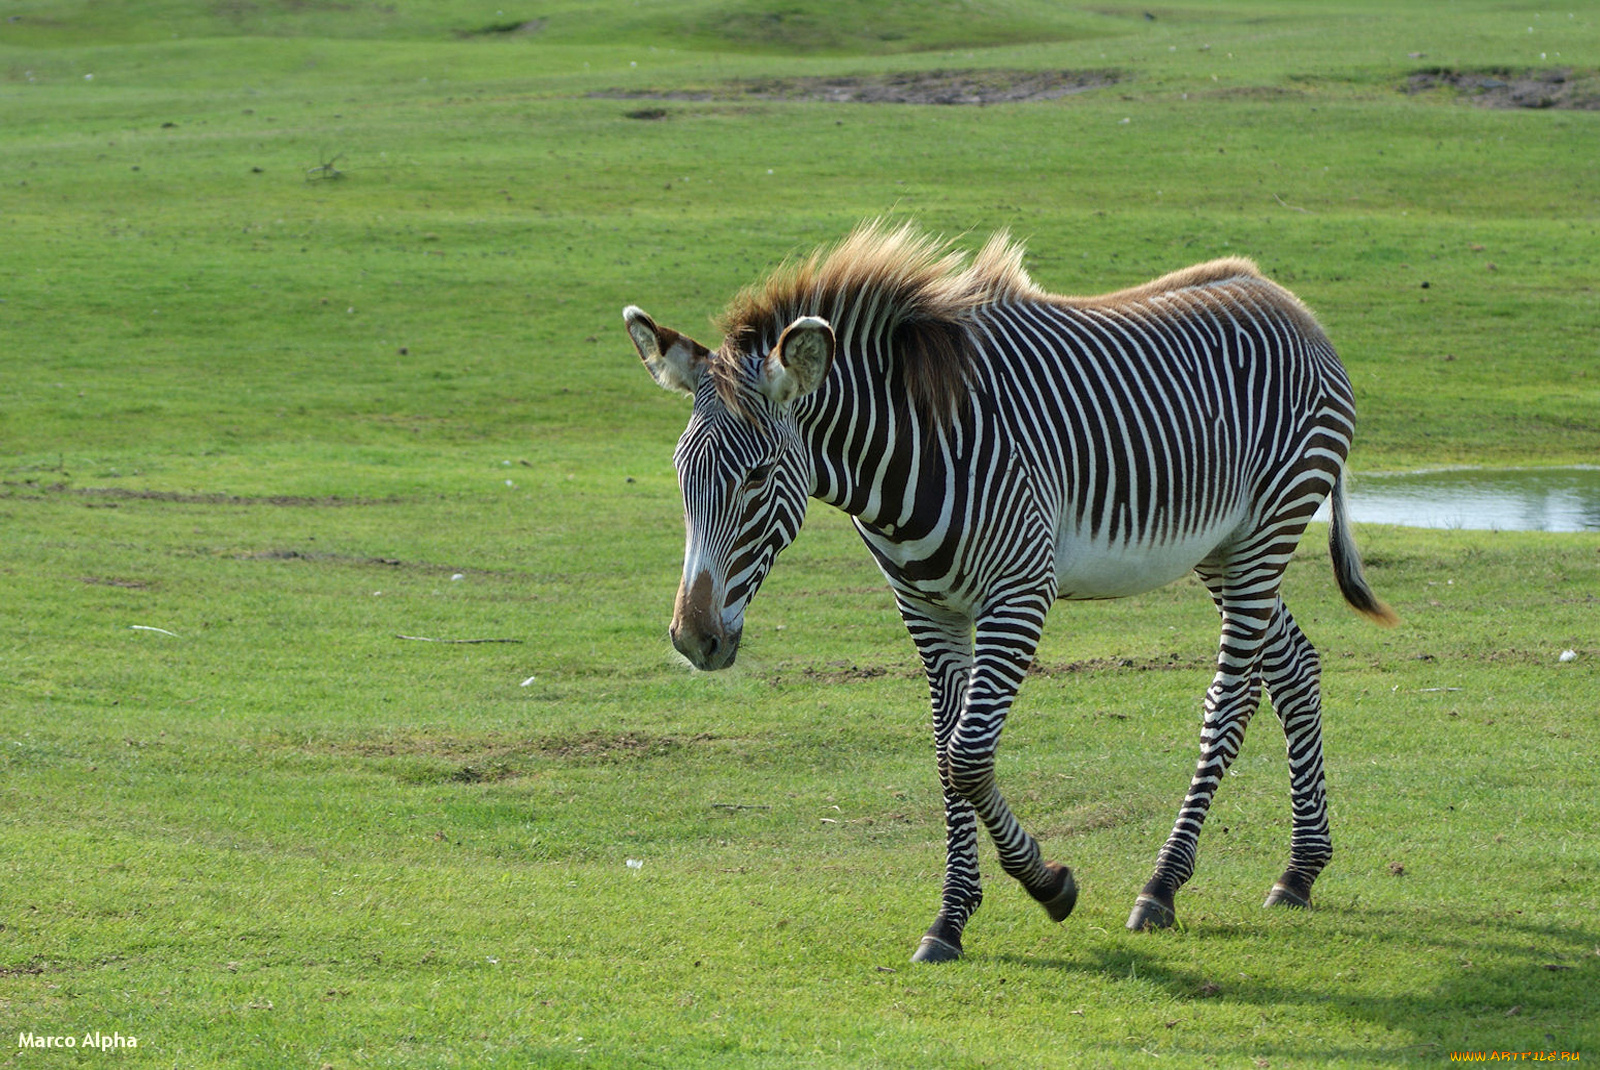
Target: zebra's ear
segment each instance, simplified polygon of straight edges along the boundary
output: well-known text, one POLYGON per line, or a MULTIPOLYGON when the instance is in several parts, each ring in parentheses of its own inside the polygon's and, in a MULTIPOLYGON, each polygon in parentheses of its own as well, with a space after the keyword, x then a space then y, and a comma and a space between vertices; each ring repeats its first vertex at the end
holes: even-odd
POLYGON ((623 313, 625 324, 645 366, 657 383, 665 389, 692 395, 706 365, 710 352, 705 346, 672 329, 659 327, 649 316, 636 306, 628 306, 623 313))
POLYGON ((836 346, 834 331, 825 319, 806 315, 796 320, 786 328, 778 343, 763 363, 760 389, 773 403, 781 406, 815 390, 826 377, 834 358, 836 346))

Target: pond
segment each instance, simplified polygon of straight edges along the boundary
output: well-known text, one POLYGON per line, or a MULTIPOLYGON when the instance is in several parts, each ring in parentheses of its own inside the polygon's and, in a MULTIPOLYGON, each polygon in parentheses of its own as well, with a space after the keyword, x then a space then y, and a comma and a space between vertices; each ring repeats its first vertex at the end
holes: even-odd
MULTIPOLYGON (((1562 532, 1600 531, 1600 465, 1552 468, 1483 469, 1444 469, 1392 474, 1360 474, 1349 477, 1348 494, 1352 518, 1358 522, 1470 530, 1524 530, 1562 532)), ((1328 520, 1326 504, 1316 518, 1328 520)))

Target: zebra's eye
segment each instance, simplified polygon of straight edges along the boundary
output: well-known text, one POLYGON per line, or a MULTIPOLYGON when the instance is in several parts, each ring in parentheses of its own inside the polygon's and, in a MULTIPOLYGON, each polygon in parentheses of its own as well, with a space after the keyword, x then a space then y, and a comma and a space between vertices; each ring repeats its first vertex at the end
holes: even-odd
POLYGON ((758 488, 766 484, 770 479, 775 468, 775 461, 754 466, 747 474, 744 481, 746 487, 752 489, 758 488))

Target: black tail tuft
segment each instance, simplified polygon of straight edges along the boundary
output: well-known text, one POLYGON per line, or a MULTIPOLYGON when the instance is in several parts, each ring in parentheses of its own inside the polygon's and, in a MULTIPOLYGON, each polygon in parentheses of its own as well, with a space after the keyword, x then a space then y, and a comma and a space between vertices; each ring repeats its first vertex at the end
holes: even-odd
POLYGON ((1355 610, 1381 626, 1392 627, 1400 622, 1398 615, 1375 595, 1367 583, 1359 553, 1350 534, 1343 472, 1341 471, 1335 482, 1331 497, 1332 520, 1330 525, 1329 548, 1337 584, 1344 598, 1355 610))

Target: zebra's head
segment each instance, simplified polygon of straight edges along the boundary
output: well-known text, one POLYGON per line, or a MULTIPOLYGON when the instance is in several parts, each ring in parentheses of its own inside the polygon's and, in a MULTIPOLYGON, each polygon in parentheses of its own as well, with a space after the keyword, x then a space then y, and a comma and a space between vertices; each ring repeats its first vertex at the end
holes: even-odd
POLYGON ((794 539, 803 519, 813 477, 810 458, 795 424, 793 402, 820 386, 831 365, 835 349, 834 333, 826 321, 810 315, 794 320, 770 349, 756 353, 727 343, 719 354, 673 330, 659 327, 640 309, 630 306, 623 312, 627 329, 652 377, 665 389, 693 396, 693 412, 673 455, 685 508, 686 546, 682 578, 669 631, 675 648, 700 669, 717 670, 733 664, 742 632, 744 611, 780 551, 794 539))

